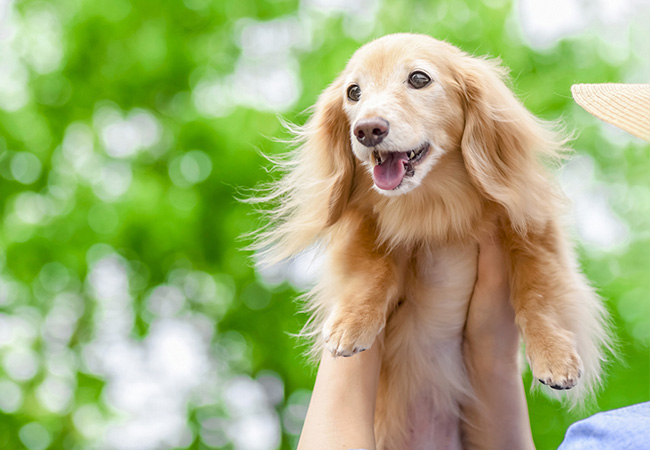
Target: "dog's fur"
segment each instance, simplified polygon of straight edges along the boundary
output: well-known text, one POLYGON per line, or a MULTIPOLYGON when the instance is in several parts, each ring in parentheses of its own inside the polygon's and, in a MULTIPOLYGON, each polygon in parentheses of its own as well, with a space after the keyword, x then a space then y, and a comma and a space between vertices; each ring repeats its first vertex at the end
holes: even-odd
POLYGON ((477 238, 488 225, 500 227, 510 263, 509 271, 513 306, 534 377, 557 388, 585 392, 599 383, 603 349, 607 344, 606 315, 600 301, 579 271, 570 245, 559 223, 564 201, 544 166, 560 160, 565 152, 564 139, 549 125, 537 119, 522 106, 505 84, 506 73, 495 61, 472 57, 448 44, 423 35, 397 34, 378 39, 358 49, 341 75, 321 94, 311 118, 303 127, 294 129, 301 144, 284 165, 287 172, 265 200, 279 200, 271 213, 271 227, 260 233, 257 250, 275 260, 294 255, 317 241, 326 242, 327 262, 323 277, 308 297, 317 349, 324 344, 334 355, 349 356, 370 347, 380 331, 387 327, 376 417, 377 448, 397 450, 412 447, 411 424, 424 416, 436 423, 438 444, 458 446, 459 404, 471 400, 471 390, 462 357, 461 342, 468 304, 476 277, 477 238), (374 150, 406 152, 425 142, 429 143, 429 153, 396 190, 383 191, 373 184, 374 150), (379 116, 390 122, 390 132, 375 149, 358 143, 353 130, 358 120, 379 116), (409 74, 417 69, 426 72, 434 81, 423 89, 408 86, 409 74), (361 101, 349 101, 346 91, 352 82, 361 86, 361 101))

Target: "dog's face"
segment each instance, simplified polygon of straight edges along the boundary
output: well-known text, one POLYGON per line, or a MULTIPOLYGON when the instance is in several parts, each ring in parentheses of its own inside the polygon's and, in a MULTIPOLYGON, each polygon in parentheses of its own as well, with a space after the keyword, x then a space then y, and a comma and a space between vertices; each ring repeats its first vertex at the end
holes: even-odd
POLYGON ((463 113, 459 98, 451 88, 454 83, 448 64, 450 46, 434 40, 412 35, 392 35, 372 42, 358 50, 350 61, 343 75, 340 93, 343 98, 343 109, 348 119, 352 150, 372 176, 375 189, 382 194, 392 196, 404 194, 418 187, 436 164, 444 153, 457 150, 459 131, 462 127, 463 113))

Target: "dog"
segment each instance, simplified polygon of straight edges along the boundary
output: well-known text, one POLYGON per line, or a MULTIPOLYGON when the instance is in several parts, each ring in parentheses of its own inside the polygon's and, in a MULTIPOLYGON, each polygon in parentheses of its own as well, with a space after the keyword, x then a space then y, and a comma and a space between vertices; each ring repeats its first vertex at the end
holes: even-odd
POLYGON ((262 200, 274 202, 268 228, 260 232, 255 247, 261 256, 276 261, 295 255, 317 242, 324 243, 327 263, 319 282, 307 296, 311 317, 307 332, 315 337, 317 352, 325 346, 334 356, 351 356, 370 347, 381 330, 386 329, 375 423, 378 449, 409 449, 409 424, 417 411, 428 410, 443 434, 459 434, 460 405, 471 400, 471 389, 462 355, 462 334, 477 272, 478 237, 489 227, 498 227, 508 256, 511 300, 533 377, 555 390, 573 389, 568 395, 574 402, 599 384, 608 338, 606 310, 578 268, 571 244, 561 224, 566 202, 547 169, 567 155, 566 139, 556 126, 537 119, 520 103, 507 85, 507 72, 494 60, 474 57, 449 44, 424 35, 396 34, 376 39, 357 50, 342 73, 322 92, 306 125, 292 128, 299 145, 281 165, 285 173, 262 200))

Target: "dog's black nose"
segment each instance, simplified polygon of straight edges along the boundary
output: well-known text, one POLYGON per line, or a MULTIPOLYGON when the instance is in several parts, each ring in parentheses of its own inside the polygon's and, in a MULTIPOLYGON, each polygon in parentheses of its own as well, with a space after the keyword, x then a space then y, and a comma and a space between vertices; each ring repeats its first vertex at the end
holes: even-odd
POLYGON ((389 129, 389 122, 380 117, 374 117, 359 120, 356 124, 354 129, 354 133, 358 141, 362 144, 368 147, 372 147, 380 144, 388 133, 389 129))

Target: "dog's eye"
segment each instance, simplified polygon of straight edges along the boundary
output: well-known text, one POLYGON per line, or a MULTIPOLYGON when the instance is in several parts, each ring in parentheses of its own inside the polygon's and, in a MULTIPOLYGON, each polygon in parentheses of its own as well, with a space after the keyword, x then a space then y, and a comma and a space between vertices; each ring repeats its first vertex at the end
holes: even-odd
POLYGON ((416 71, 411 73, 409 77, 409 84, 414 88, 418 89, 422 88, 426 86, 431 82, 431 78, 425 73, 421 71, 416 71))
POLYGON ((356 84, 352 84, 352 85, 348 87, 347 92, 348 99, 355 102, 359 101, 361 95, 361 91, 360 87, 356 84))

